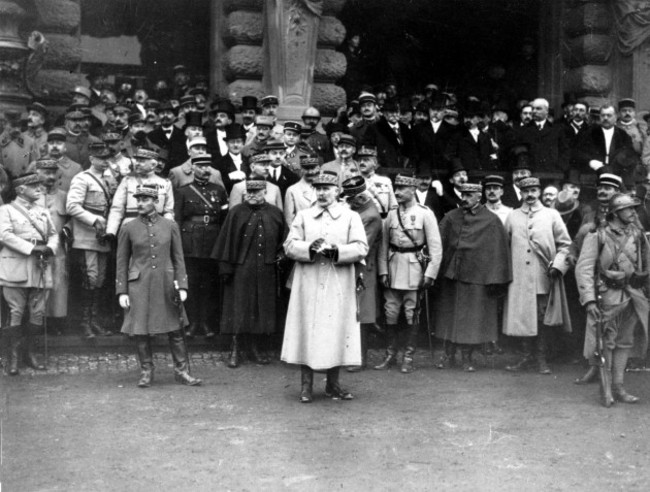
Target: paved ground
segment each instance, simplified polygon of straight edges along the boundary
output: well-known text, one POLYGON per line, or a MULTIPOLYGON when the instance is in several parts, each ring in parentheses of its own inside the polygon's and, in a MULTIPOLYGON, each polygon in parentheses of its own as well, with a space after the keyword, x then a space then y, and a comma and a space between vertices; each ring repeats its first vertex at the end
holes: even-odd
MULTIPOLYGON (((357 396, 352 402, 331 401, 322 396, 323 376, 317 376, 315 403, 308 405, 298 404, 299 371, 277 362, 265 367, 248 364, 234 371, 224 367, 224 353, 194 353, 194 373, 204 379, 204 387, 191 388, 175 385, 169 359, 162 351, 158 356, 155 386, 144 391, 135 387, 138 374, 133 356, 115 354, 57 355, 57 368, 52 374, 35 376, 25 371, 20 377, 1 377, 2 461, 0 479, 3 491, 170 491, 347 490, 359 491, 418 490, 543 490, 646 490, 650 477, 646 461, 650 451, 650 373, 628 374, 629 390, 643 398, 643 403, 604 409, 597 405, 597 386, 577 387, 570 382, 582 369, 574 365, 555 365, 552 377, 529 373, 513 375, 500 370, 508 357, 491 357, 477 374, 435 370, 426 351, 420 352, 416 373, 406 376, 396 371, 343 374, 341 379, 357 396)), ((373 362, 379 362, 380 352, 372 352, 373 362)))

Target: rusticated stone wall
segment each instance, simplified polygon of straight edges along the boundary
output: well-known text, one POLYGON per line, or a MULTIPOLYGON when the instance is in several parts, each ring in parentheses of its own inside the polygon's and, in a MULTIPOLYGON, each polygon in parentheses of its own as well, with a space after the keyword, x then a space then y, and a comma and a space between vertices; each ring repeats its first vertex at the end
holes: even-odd
POLYGON ((70 103, 70 91, 74 85, 87 84, 83 75, 77 72, 82 57, 80 35, 81 8, 78 0, 34 0, 35 11, 34 28, 42 33, 49 43, 47 56, 45 57, 43 66, 32 83, 32 87, 38 97, 42 98, 51 103, 70 103))
POLYGON ((598 104, 604 99, 610 97, 613 87, 613 71, 612 57, 615 42, 612 35, 613 15, 609 0, 567 0, 564 16, 564 27, 565 41, 562 56, 565 69, 564 84, 564 92, 572 92, 578 97, 583 97, 590 103, 598 104))
MULTIPOLYGON (((224 50, 220 60, 211 60, 221 64, 224 79, 227 86, 220 91, 238 105, 243 95, 253 95, 259 98, 271 92, 265 71, 268 52, 265 42, 266 18, 263 0, 227 0, 223 6, 222 23, 220 27, 224 50)), ((346 101, 345 91, 334 83, 345 74, 346 64, 345 56, 335 50, 344 41, 346 33, 344 26, 336 17, 346 0, 324 0, 322 17, 320 17, 317 40, 316 62, 314 68, 314 81, 311 93, 311 103, 326 113, 331 113, 346 101)))

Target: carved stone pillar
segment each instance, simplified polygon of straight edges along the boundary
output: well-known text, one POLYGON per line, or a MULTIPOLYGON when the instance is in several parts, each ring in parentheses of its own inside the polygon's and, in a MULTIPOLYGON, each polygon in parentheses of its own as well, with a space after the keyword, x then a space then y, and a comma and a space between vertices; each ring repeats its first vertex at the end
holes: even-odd
POLYGON ((16 1, 0 0, 0 106, 3 110, 12 109, 23 110, 25 105, 32 100, 28 92, 23 78, 25 66, 29 51, 25 41, 19 35, 20 24, 27 18, 27 13, 16 1))

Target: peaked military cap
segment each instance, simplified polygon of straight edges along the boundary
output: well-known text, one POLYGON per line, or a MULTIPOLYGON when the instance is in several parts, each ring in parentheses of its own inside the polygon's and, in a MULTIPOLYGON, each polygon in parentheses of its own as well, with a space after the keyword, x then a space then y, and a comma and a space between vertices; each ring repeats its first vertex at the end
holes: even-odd
POLYGON ((154 150, 150 149, 140 148, 135 152, 134 157, 136 159, 156 159, 156 161, 159 157, 158 153, 154 150))
POLYGON ((365 179, 361 176, 354 176, 345 180, 342 184, 342 195, 352 197, 357 195, 361 193, 367 189, 365 179))
POLYGON ((35 173, 28 173, 18 177, 18 178, 14 179, 13 183, 14 187, 23 186, 28 186, 37 185, 41 183, 38 177, 35 173))
POLYGON ((312 182, 313 187, 320 186, 328 186, 332 185, 334 186, 338 186, 338 174, 334 172, 330 171, 323 171, 316 176, 312 182))
POLYGON ((54 128, 48 132, 47 141, 56 141, 54 140, 65 141, 67 138, 67 132, 64 128, 60 127, 56 127, 54 128))
POLYGON ((266 181, 262 179, 248 178, 246 181, 246 190, 249 191, 254 191, 259 190, 266 189, 266 181))
POLYGON ((134 198, 141 197, 145 197, 158 198, 158 186, 151 184, 145 184, 141 185, 138 185, 134 194, 133 195, 134 198))
POLYGON ((411 176, 401 175, 398 174, 395 179, 395 187, 401 187, 399 186, 410 187, 417 187, 418 183, 418 182, 417 178, 411 176))
POLYGON ((56 170, 60 169, 59 168, 57 161, 53 159, 47 158, 41 158, 37 160, 35 165, 36 169, 56 170))
POLYGON ((537 187, 541 188, 541 184, 539 178, 535 177, 530 177, 522 179, 521 179, 518 184, 519 189, 524 189, 528 188, 537 187))

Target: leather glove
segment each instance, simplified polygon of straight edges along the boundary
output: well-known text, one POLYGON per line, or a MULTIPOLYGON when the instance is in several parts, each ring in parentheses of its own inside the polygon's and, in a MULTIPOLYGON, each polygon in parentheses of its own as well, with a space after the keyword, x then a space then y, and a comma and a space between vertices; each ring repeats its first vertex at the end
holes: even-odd
POLYGON ((548 275, 551 280, 562 278, 562 274, 558 269, 554 268, 550 268, 548 272, 548 275))
POLYGON ((426 276, 424 278, 423 284, 423 288, 427 289, 428 288, 432 287, 434 283, 434 279, 430 277, 426 276))
POLYGON ((338 259, 338 248, 336 245, 332 245, 332 247, 328 249, 322 250, 322 254, 324 257, 336 260, 338 259))
POLYGON ((632 288, 637 289, 644 287, 647 281, 649 273, 644 271, 645 272, 634 272, 629 280, 629 284, 632 288))
POLYGON ((109 233, 103 235, 105 241, 113 243, 116 241, 116 238, 115 234, 109 233))
POLYGON ((53 252, 51 248, 47 246, 43 245, 35 245, 30 254, 33 256, 52 256, 53 252))
POLYGON ((324 238, 319 238, 311 243, 309 250, 314 252, 315 254, 317 251, 325 241, 324 238))

